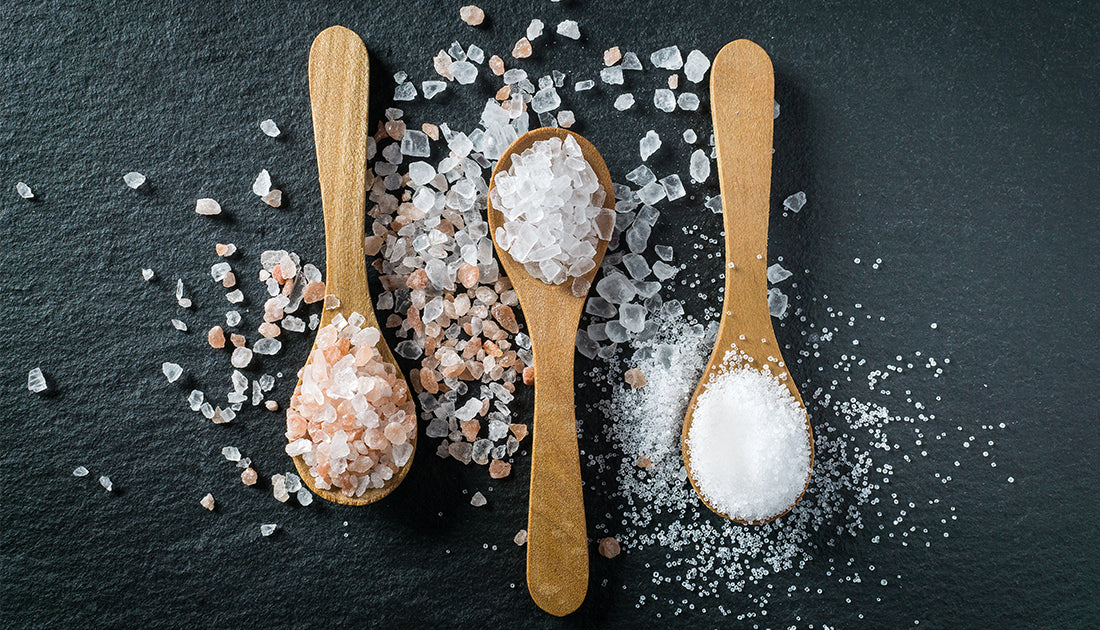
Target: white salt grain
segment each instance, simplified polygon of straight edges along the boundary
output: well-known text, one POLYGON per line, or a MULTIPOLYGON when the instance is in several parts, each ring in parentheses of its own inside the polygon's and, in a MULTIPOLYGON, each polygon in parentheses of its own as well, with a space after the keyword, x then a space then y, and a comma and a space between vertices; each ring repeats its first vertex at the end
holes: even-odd
POLYGON ((220 452, 227 461, 235 462, 239 462, 241 459, 241 454, 238 448, 233 446, 225 446, 220 452))
POLYGON ((393 100, 395 101, 404 102, 415 100, 417 94, 415 86, 411 83, 400 83, 395 88, 393 100))
POLYGON ((274 355, 281 349, 282 343, 278 339, 265 337, 256 341, 253 347, 253 352, 260 355, 274 355))
POLYGON ((781 282, 790 277, 793 273, 783 268, 779 263, 775 263, 767 268, 766 273, 768 282, 773 284, 781 282))
POLYGON ((649 130, 643 138, 639 142, 639 147, 641 158, 644 162, 661 147, 661 140, 658 134, 653 130, 649 130))
POLYGON ((429 100, 446 89, 446 82, 434 80, 428 80, 421 83, 421 90, 425 98, 429 100))
POLYGON ((479 491, 473 495, 470 502, 472 506, 481 507, 487 504, 487 501, 483 494, 479 491))
POLYGON ((654 91, 654 96, 653 101, 656 108, 665 112, 673 112, 676 108, 676 98, 672 90, 665 88, 659 88, 654 91))
POLYGON ((678 70, 683 66, 683 59, 680 51, 677 46, 670 46, 656 51, 650 55, 651 62, 655 67, 673 71, 678 70))
POLYGON ((40 393, 47 390, 48 386, 43 374, 40 368, 36 367, 29 371, 28 376, 28 390, 35 393, 40 393))
POLYGON ((784 207, 793 212, 797 213, 803 208, 807 201, 806 193, 804 191, 800 191, 786 198, 783 203, 784 207))
POLYGON ((171 323, 174 328, 179 331, 186 332, 188 329, 185 323, 178 319, 171 319, 171 323))
POLYGON ((201 198, 196 201, 196 206, 195 210, 197 214, 208 216, 216 215, 220 214, 222 210, 220 205, 216 200, 209 198, 201 198))
POLYGON ((270 536, 275 532, 277 528, 277 524, 261 524, 260 528, 260 532, 262 536, 266 537, 270 536))
POLYGON ((538 19, 532 19, 529 25, 527 26, 525 34, 528 40, 533 41, 542 35, 544 30, 544 23, 538 19))
POLYGON ((768 299, 769 311, 772 316, 782 319, 785 316, 788 304, 788 298, 779 288, 773 288, 768 290, 768 299))
POLYGON ((89 470, 85 467, 81 465, 74 469, 72 474, 77 477, 84 477, 89 474, 89 470))
POLYGON ((136 172, 128 172, 123 177, 124 181, 129 188, 138 189, 146 182, 146 178, 142 173, 136 172))
POLYGON ((142 269, 142 276, 145 281, 151 281, 154 277, 155 274, 153 270, 145 268, 146 269, 142 269))
POLYGON ((231 363, 233 367, 242 369, 248 366, 252 359, 253 351, 246 347, 242 346, 234 349, 231 355, 231 363))
POLYGON ((583 80, 575 83, 574 89, 576 92, 585 91, 591 89, 595 86, 595 81, 591 80, 583 80))
MULTIPOLYGON (((750 522, 772 518, 793 505, 805 486, 810 472, 810 446, 806 431, 807 415, 787 388, 772 375, 750 367, 738 366, 727 369, 709 381, 697 401, 687 441, 693 478, 700 493, 715 509, 731 517, 750 522)), ((732 352, 726 356, 727 365, 734 358, 732 352)))
POLYGON ((635 102, 634 96, 630 93, 619 95, 614 102, 614 108, 620 111, 624 111, 631 108, 635 102))
POLYGON ((265 168, 259 173, 252 186, 253 193, 261 197, 265 196, 271 191, 272 181, 269 173, 265 168))
POLYGON ((677 104, 680 109, 687 111, 694 111, 699 110, 700 100, 697 94, 685 92, 679 95, 677 99, 677 104))
POLYGON ((276 137, 280 135, 281 131, 275 122, 271 119, 264 119, 260 124, 261 129, 264 134, 270 137, 276 137))
POLYGON ((698 149, 693 152, 690 159, 689 171, 691 178, 694 182, 701 183, 706 181, 709 177, 711 170, 710 160, 705 151, 698 149))
POLYGON ((615 67, 603 68, 600 72, 600 78, 605 83, 613 85, 620 85, 624 83, 623 66, 613 66, 615 67))
POLYGON ((27 199, 34 199, 34 194, 30 187, 25 183, 21 181, 17 183, 15 188, 20 197, 27 199))
POLYGON ((451 66, 451 71, 457 82, 461 84, 471 84, 476 80, 478 72, 477 67, 468 61, 456 61, 451 66))
POLYGON ((113 491, 113 483, 109 476, 104 475, 99 477, 99 483, 106 491, 111 492, 113 491))
POLYGON ((573 20, 564 20, 557 25, 556 32, 560 35, 577 41, 580 37, 580 33, 578 23, 573 20))
POLYGON ((183 370, 178 364, 169 362, 163 362, 161 368, 162 368, 162 372, 167 379, 169 383, 176 382, 182 374, 183 370))
POLYGON ((700 50, 692 50, 688 55, 685 63, 683 67, 686 78, 693 83, 700 83, 703 79, 710 66, 710 61, 700 50))

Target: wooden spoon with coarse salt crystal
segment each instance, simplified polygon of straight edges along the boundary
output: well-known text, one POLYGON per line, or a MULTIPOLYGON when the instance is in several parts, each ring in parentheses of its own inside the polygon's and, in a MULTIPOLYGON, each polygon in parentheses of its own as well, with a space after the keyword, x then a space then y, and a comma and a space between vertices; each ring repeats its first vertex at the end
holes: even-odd
MULTIPOLYGON (((309 54, 309 87, 325 228, 326 264, 327 269, 326 292, 340 301, 338 306, 331 305, 327 297, 320 323, 321 327, 329 325, 338 313, 346 317, 359 312, 366 320, 362 327, 379 327, 368 290, 364 244, 366 185, 366 154, 368 131, 368 90, 369 68, 367 49, 357 34, 341 25, 324 29, 314 40, 309 54)), ((299 455, 293 458, 300 477, 312 492, 329 501, 349 505, 367 505, 387 496, 402 482, 412 464, 415 451, 405 464, 380 488, 371 488, 358 497, 349 497, 337 490, 324 490, 315 487, 307 465, 299 455)), ((383 338, 376 347, 383 359, 395 368, 397 378, 405 378, 383 338)), ((409 443, 416 447, 415 433, 409 443)))
MULTIPOLYGON (((530 594, 539 607, 552 615, 563 616, 575 611, 585 599, 588 582, 588 553, 574 403, 574 353, 579 322, 586 296, 574 296, 569 279, 562 285, 550 285, 534 277, 496 242, 496 229, 503 225, 503 216, 489 202, 488 219, 498 255, 518 297, 531 338, 535 376, 535 393, 527 549, 527 578, 530 594)), ((580 146, 585 159, 592 167, 605 194, 604 207, 613 209, 615 201, 610 175, 600 153, 581 135, 559 128, 541 128, 523 134, 508 147, 493 170, 492 191, 497 173, 510 169, 513 155, 527 150, 535 142, 548 139, 573 137, 580 146)), ((595 267, 582 277, 590 284, 598 270, 608 243, 601 239, 596 246, 595 267)))
MULTIPOLYGON (((682 450, 688 476, 701 499, 711 509, 722 516, 743 524, 758 524, 771 521, 787 513, 801 497, 809 483, 809 473, 804 487, 791 506, 771 517, 757 521, 744 521, 722 513, 707 501, 693 476, 688 438, 697 401, 711 379, 719 372, 728 351, 734 348, 744 354, 754 368, 767 370, 785 384, 801 408, 805 407, 796 385, 784 364, 774 331, 767 301, 766 264, 774 106, 774 79, 771 61, 764 50, 750 40, 738 40, 726 45, 716 57, 711 72, 711 104, 724 220, 726 265, 723 310, 716 342, 709 362, 689 404, 682 430, 682 450)), ((813 459, 812 430, 807 416, 806 427, 811 470, 813 459)))

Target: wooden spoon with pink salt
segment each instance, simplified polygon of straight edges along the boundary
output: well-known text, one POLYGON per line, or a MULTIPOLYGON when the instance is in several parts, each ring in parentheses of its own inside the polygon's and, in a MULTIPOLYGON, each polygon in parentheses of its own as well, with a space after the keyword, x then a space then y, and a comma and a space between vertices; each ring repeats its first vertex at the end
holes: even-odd
POLYGON ((364 244, 369 64, 365 45, 354 32, 336 25, 321 32, 313 41, 309 59, 309 83, 326 238, 327 293, 316 342, 302 371, 287 413, 288 451, 303 481, 318 496, 340 504, 367 505, 388 495, 404 478, 412 464, 417 430, 415 408, 403 375, 381 335, 368 290, 364 244))

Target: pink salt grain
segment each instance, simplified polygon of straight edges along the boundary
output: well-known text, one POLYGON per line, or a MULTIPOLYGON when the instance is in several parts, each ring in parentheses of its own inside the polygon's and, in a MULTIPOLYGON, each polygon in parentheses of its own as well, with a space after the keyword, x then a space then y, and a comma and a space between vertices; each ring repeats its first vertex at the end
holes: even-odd
POLYGON ((263 337, 270 338, 277 337, 281 332, 280 327, 270 322, 264 322, 259 325, 258 331, 263 337))
POLYGON ((614 558, 620 554, 621 548, 619 543, 614 537, 605 537, 599 541, 598 550, 601 556, 610 559, 614 558))
POLYGON ((533 366, 528 366, 523 368, 522 380, 525 385, 533 385, 535 378, 535 372, 533 366))
POLYGON ((474 288, 477 284, 479 279, 479 271, 477 266, 465 262, 457 269, 457 278, 462 285, 468 289, 474 288))
POLYGON ((213 348, 224 348, 225 344, 225 337, 223 329, 219 326, 215 326, 208 331, 208 343, 213 348))
POLYGON ((215 501, 212 495, 208 493, 200 501, 200 505, 209 511, 213 511, 215 506, 215 501))
POLYGON ((279 407, 278 403, 273 400, 265 401, 265 408, 268 410, 273 412, 278 411, 279 407))
POLYGON ((320 281, 314 281, 307 284, 303 292, 303 302, 310 304, 315 303, 324 299, 326 287, 324 282, 320 281))
POLYGON ((519 330, 518 323, 512 310, 510 307, 501 303, 496 303, 491 308, 491 313, 494 319, 507 331, 516 334, 519 330))
POLYGON ((502 58, 497 55, 494 55, 489 59, 488 64, 490 69, 494 75, 499 76, 503 75, 505 71, 505 67, 502 58))
POLYGON ((514 58, 519 59, 530 57, 532 53, 532 47, 530 41, 525 36, 517 41, 511 53, 514 58))
POLYGON ((513 423, 509 425, 509 429, 518 441, 522 441, 528 434, 528 427, 524 424, 513 423))
POLYGON ((500 460, 494 459, 489 463, 489 474, 491 478, 496 479, 504 478, 510 475, 511 468, 510 464, 500 460))
MULTIPOLYGON (((347 496, 361 496, 370 488, 381 488, 408 462, 412 453, 416 430, 415 409, 406 384, 392 365, 384 361, 375 346, 381 340, 378 330, 372 327, 361 328, 340 318, 340 322, 319 328, 315 346, 300 373, 300 380, 287 411, 287 454, 300 457, 309 468, 314 488, 337 489, 347 496)), ((362 322, 362 315, 352 314, 349 320, 362 322)))
POLYGON ((246 342, 245 336, 239 334, 233 333, 230 337, 231 344, 235 347, 239 348, 244 346, 246 342))
POLYGON ((281 206, 282 200, 282 192, 278 189, 273 189, 261 197, 262 201, 269 206, 277 208, 281 206))
POLYGON ((469 442, 475 442, 481 426, 479 421, 475 419, 472 419, 460 422, 460 428, 464 438, 469 442))
POLYGON ((252 468, 250 467, 243 470, 241 474, 241 480, 244 485, 250 486, 256 484, 258 477, 258 473, 252 468))
POLYGON ((605 66, 612 66, 616 63, 621 60, 622 56, 621 52, 618 46, 616 46, 604 51, 603 55, 603 59, 605 66))
POLYGON ((484 11, 480 8, 474 5, 468 5, 460 8, 460 17, 462 21, 471 26, 478 26, 484 21, 485 15, 484 11))
POLYGON ((639 368, 630 368, 624 374, 624 381, 633 389, 639 389, 643 387, 647 384, 644 374, 639 368))

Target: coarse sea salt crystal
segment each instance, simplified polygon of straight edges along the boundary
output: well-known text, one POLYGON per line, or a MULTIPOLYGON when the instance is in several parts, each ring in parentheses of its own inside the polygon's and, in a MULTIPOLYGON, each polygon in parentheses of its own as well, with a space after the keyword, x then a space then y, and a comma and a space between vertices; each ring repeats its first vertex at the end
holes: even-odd
POLYGON ((773 316, 781 319, 785 316, 788 304, 788 298, 779 288, 771 288, 768 292, 768 297, 769 313, 773 316))
POLYGON ((671 46, 654 51, 650 57, 651 62, 655 67, 673 71, 678 70, 683 66, 683 61, 680 50, 677 46, 671 46))
POLYGON ((253 350, 256 354, 265 355, 274 355, 281 349, 282 345, 281 341, 272 337, 265 337, 256 341, 253 345, 253 350))
POLYGON ((403 102, 411 101, 416 98, 417 92, 414 84, 410 82, 400 83, 395 87, 393 99, 394 101, 403 102))
POLYGON ((170 320, 173 327, 174 328, 179 331, 186 332, 188 329, 186 324, 180 320, 174 318, 170 320))
POLYGON ((401 153, 408 157, 430 157, 430 149, 429 138, 426 133, 416 130, 407 130, 400 144, 401 153))
POLYGON ((648 130, 646 134, 639 142, 639 149, 641 158, 644 162, 657 151, 661 146, 661 140, 658 134, 653 130, 648 130))
POLYGON ((263 537, 267 537, 272 535, 277 529, 277 524, 272 523, 270 524, 260 524, 260 532, 263 537))
POLYGON ((677 104, 682 110, 689 111, 694 111, 699 110, 700 100, 697 94, 685 92, 679 95, 677 99, 677 104))
POLYGON ((82 466, 78 466, 74 469, 72 474, 77 477, 84 477, 88 475, 90 471, 86 467, 81 465, 82 466))
POLYGON ((253 351, 243 345, 234 349, 231 355, 231 365, 236 368, 242 369, 248 366, 252 359, 253 351))
POLYGON ((475 507, 481 507, 487 504, 487 501, 483 494, 479 491, 472 496, 470 503, 475 507))
POLYGON ((105 475, 99 476, 99 483, 106 491, 111 492, 113 491, 113 483, 109 476, 105 475))
POLYGON ((220 205, 216 200, 209 198, 201 198, 196 201, 195 211, 198 214, 207 216, 211 216, 220 214, 222 210, 220 205))
POLYGON ((142 269, 142 276, 145 281, 150 281, 154 278, 155 274, 153 270, 145 268, 146 269, 142 269))
POLYGON ((769 266, 766 271, 768 282, 773 284, 781 282, 791 276, 793 273, 782 267, 778 262, 769 266))
POLYGON ((476 79, 478 74, 477 67, 473 64, 467 61, 456 61, 451 66, 451 71, 454 77, 457 82, 464 85, 473 83, 476 79))
POLYGON ((227 446, 222 448, 221 453, 227 461, 235 462, 239 462, 241 459, 241 454, 238 448, 231 446, 227 446))
POLYGON ((25 183, 21 181, 17 183, 15 188, 17 193, 21 197, 25 199, 34 199, 34 194, 31 188, 25 183))
POLYGON ((595 80, 583 80, 582 81, 576 82, 574 88, 575 92, 585 91, 591 89, 595 86, 595 80))
POLYGON ((183 370, 178 364, 170 362, 163 362, 161 368, 164 375, 169 383, 176 382, 182 374, 183 370))
POLYGON ((272 181, 269 173, 266 169, 262 169, 256 178, 252 186, 253 193, 261 197, 265 196, 271 191, 272 181))
POLYGON ((560 35, 577 41, 580 37, 580 30, 577 22, 573 20, 564 20, 557 25, 556 32, 560 35))
POLYGON ((685 143, 693 144, 698 140, 697 135, 694 130, 689 128, 684 131, 682 136, 685 143))
POLYGON ((541 89, 535 93, 531 100, 530 105, 533 111, 537 113, 541 113, 550 111, 560 106, 561 102, 560 98, 555 88, 551 86, 541 89))
POLYGON ((793 505, 805 487, 810 471, 810 445, 806 430, 807 415, 785 386, 769 373, 743 366, 730 367, 732 352, 726 356, 725 370, 709 381, 696 403, 686 445, 691 459, 692 477, 701 495, 718 511, 728 516, 750 522, 772 518, 793 505))
POLYGON ((665 189, 667 197, 670 201, 684 197, 687 194, 678 174, 673 174, 659 180, 662 185, 665 189))
POLYGON ((600 78, 605 83, 613 85, 620 85, 624 83, 623 66, 613 66, 615 67, 603 68, 600 72, 600 78))
POLYGON ((703 79, 707 71, 710 67, 710 61, 700 50, 692 50, 688 55, 683 67, 685 76, 690 81, 694 83, 700 83, 703 79))
POLYGON ((800 191, 793 194, 786 198, 783 203, 784 207, 793 212, 798 213, 803 208, 807 201, 806 193, 804 191, 800 191))
POLYGON ((45 392, 48 386, 44 376, 40 368, 36 367, 28 371, 28 390, 35 393, 45 392))
POLYGON ((634 105, 635 101, 634 95, 628 92, 617 97, 613 105, 616 110, 623 111, 629 109, 634 105))
POLYGON ((692 180, 697 183, 705 182, 709 177, 711 170, 710 160, 705 151, 701 149, 696 149, 692 154, 690 158, 689 172, 692 180))
POLYGON ((280 135, 281 131, 275 122, 271 119, 266 119, 260 122, 260 128, 264 134, 270 137, 276 137, 280 135))
POLYGON ((421 83, 421 90, 425 99, 431 100, 435 96, 442 92, 446 89, 446 82, 434 80, 426 80, 421 83))
POLYGON ((619 65, 625 70, 631 70, 638 71, 643 70, 643 67, 635 52, 628 52, 623 55, 621 64, 619 65))
POLYGON ((665 112, 673 112, 676 108, 676 98, 672 90, 665 88, 659 88, 654 91, 653 101, 656 108, 665 112))
POLYGON ((136 189, 140 188, 146 181, 146 178, 141 172, 128 172, 123 177, 124 181, 129 188, 136 189))
POLYGON ((542 35, 544 30, 544 23, 538 19, 532 19, 526 29, 525 34, 528 40, 534 41, 542 35))
POLYGON ((209 511, 213 511, 215 507, 215 501, 212 494, 208 493, 200 500, 200 505, 209 511))

